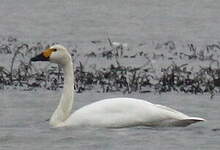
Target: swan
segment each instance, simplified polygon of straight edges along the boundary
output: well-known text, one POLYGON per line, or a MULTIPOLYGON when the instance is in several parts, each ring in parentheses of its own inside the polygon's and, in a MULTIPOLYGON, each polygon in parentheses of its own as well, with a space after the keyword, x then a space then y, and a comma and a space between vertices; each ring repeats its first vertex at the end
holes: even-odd
POLYGON ((49 61, 53 63, 56 63, 62 66, 64 73, 64 86, 62 95, 58 105, 56 109, 52 115, 49 121, 50 125, 54 127, 94 127, 117 128, 121 128, 137 126, 152 126, 150 127, 159 126, 180 126, 184 127, 196 122, 205 121, 205 119, 196 117, 191 117, 185 114, 168 107, 161 105, 151 103, 145 100, 138 99, 132 98, 110 98, 101 100, 85 106, 77 110, 71 114, 72 109, 74 102, 74 85, 73 87, 74 80, 73 67, 71 55, 65 47, 57 44, 52 46, 36 56, 29 61, 49 61))

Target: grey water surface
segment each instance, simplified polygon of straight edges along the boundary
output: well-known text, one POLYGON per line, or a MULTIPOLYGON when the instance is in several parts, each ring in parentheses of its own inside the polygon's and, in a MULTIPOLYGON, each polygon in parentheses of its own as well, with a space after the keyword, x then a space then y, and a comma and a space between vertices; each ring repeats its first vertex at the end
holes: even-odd
POLYGON ((215 96, 213 100, 210 100, 208 96, 200 95, 191 95, 172 93, 159 95, 149 94, 141 94, 123 95, 119 93, 111 93, 107 94, 92 92, 86 92, 82 94, 75 94, 75 100, 74 109, 77 109, 92 102, 109 97, 129 96, 148 100, 154 103, 159 103, 176 109, 192 116, 203 117, 208 121, 199 123, 183 128, 160 128, 140 127, 116 129, 94 128, 53 128, 49 125, 48 120, 57 105, 61 91, 44 91, 39 89, 36 91, 22 91, 14 90, 0 91, 1 102, 0 109, 0 116, 1 120, 0 125, 0 148, 5 150, 18 149, 26 150, 31 149, 49 149, 53 150, 64 149, 95 149, 123 149, 131 150, 136 149, 147 149, 151 150, 160 149, 168 150, 173 149, 183 150, 188 149, 211 149, 216 150, 220 148, 219 142, 220 136, 219 105, 220 107, 219 96, 215 96))
POLYGON ((101 40, 109 36, 117 41, 126 42, 130 44, 139 42, 145 42, 148 40, 179 40, 183 41, 187 40, 200 41, 218 40, 220 36, 220 30, 219 26, 220 20, 220 11, 219 7, 220 3, 218 0, 183 0, 168 0, 164 1, 160 0, 81 0, 51 0, 47 1, 43 0, 21 0, 17 1, 9 0, 0 0, 0 35, 13 35, 26 40, 35 41, 55 41, 67 44, 69 42, 75 42, 75 44, 80 44, 87 43, 91 40, 101 40))

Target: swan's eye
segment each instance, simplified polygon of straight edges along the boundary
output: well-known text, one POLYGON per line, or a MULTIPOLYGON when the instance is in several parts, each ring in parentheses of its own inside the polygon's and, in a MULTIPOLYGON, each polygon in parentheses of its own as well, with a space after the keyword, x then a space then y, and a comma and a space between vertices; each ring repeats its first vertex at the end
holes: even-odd
POLYGON ((58 50, 56 48, 52 50, 55 52, 58 50))

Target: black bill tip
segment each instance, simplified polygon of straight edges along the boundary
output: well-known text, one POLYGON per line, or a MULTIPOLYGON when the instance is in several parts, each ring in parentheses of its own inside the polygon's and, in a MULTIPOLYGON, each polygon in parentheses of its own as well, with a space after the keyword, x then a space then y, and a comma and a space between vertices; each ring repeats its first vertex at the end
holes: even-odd
POLYGON ((49 61, 49 57, 45 57, 42 53, 30 59, 30 61, 49 61))

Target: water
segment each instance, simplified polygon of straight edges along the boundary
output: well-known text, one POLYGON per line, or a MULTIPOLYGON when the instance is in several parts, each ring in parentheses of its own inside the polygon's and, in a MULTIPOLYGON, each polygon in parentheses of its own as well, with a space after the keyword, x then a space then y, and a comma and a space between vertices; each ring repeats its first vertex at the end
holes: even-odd
MULTIPOLYGON (((6 36, 10 35, 20 39, 32 42, 45 41, 62 43, 66 46, 71 45, 79 45, 86 51, 91 50, 88 43, 92 40, 105 40, 109 35, 114 41, 126 42, 130 45, 136 45, 142 42, 149 42, 161 40, 194 41, 206 42, 218 40, 220 36, 219 19, 220 10, 218 6, 220 2, 216 0, 203 0, 199 1, 185 0, 169 0, 165 1, 155 0, 113 0, 109 1, 105 0, 75 0, 71 1, 67 0, 60 1, 60 0, 47 1, 43 0, 21 0, 17 1, 7 0, 0 0, 0 30, 1 36, 6 36)), ((148 99, 152 102, 167 105, 193 116, 203 117, 209 121, 200 123, 184 128, 149 128, 141 127, 121 129, 68 128, 62 129, 55 129, 50 127, 47 121, 55 108, 60 95, 58 91, 44 91, 39 89, 35 91, 3 90, 0 91, 0 99, 1 103, 0 108, 0 149, 5 150, 20 149, 25 150, 52 149, 50 150, 65 149, 78 149, 82 150, 93 149, 120 149, 124 150, 145 149, 151 150, 160 149, 166 150, 175 149, 191 149, 216 150, 220 148, 219 140, 220 136, 219 105, 220 107, 219 96, 215 96, 211 101, 207 95, 191 95, 172 93, 162 95, 144 94, 133 93, 125 96, 148 99)), ((124 96, 118 93, 104 94, 93 92, 89 92, 81 94, 77 94, 75 109, 103 98, 119 96, 124 96)), ((1 64, 8 60, 0 59, 1 64)))
POLYGON ((69 41, 78 44, 88 43, 91 40, 102 40, 109 36, 117 41, 128 42, 129 44, 141 42, 145 42, 148 40, 190 40, 197 41, 218 40, 220 34, 219 21, 220 19, 219 0, 199 0, 201 1, 191 0, 169 0, 165 1, 157 0, 110 0, 112 1, 104 0, 65 0, 61 1, 57 0, 50 1, 38 0, 20 0, 17 2, 10 0, 1 0, 0 5, 0 17, 1 21, 0 26, 0 31, 1 35, 13 35, 28 40, 45 41, 55 41, 64 43, 69 41))
POLYGON ((18 149, 26 150, 31 149, 49 149, 53 150, 60 149, 95 149, 127 149, 131 150, 138 149, 147 149, 151 150, 158 149, 194 149, 214 149, 212 150, 219 149, 220 128, 219 111, 220 102, 218 100, 220 97, 216 96, 212 101, 206 95, 191 95, 172 93, 160 95, 148 94, 143 94, 121 95, 120 93, 102 94, 94 92, 86 92, 82 94, 76 94, 76 101, 75 108, 77 109, 92 102, 108 97, 127 96, 147 99, 154 103, 159 103, 167 106, 171 106, 176 109, 193 116, 203 117, 207 119, 208 121, 192 125, 185 128, 154 128, 140 127, 120 129, 112 129, 80 128, 68 128, 58 129, 50 127, 47 121, 55 109, 59 99, 60 91, 44 91, 39 89, 36 91, 26 91, 10 90, 0 91, 1 102, 0 109, 0 115, 1 119, 0 128, 0 148, 5 150, 18 149))

